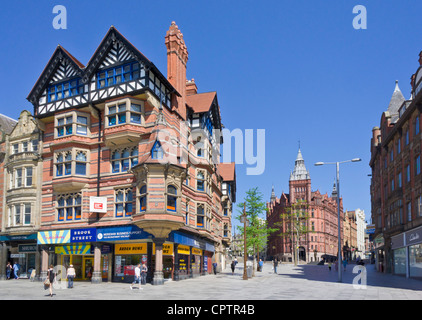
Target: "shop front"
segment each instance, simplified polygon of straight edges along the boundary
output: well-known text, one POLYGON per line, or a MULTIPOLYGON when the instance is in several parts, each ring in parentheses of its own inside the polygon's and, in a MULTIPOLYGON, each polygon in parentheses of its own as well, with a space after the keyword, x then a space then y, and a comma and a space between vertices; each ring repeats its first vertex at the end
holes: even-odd
POLYGON ((8 262, 12 265, 17 265, 19 269, 18 274, 19 278, 30 278, 32 270, 36 270, 37 258, 37 246, 36 241, 37 233, 33 234, 18 235, 4 236, 0 236, 0 267, 1 267, 0 278, 5 280, 6 276, 6 266, 8 262), (2 241, 4 245, 1 245, 2 241))
POLYGON ((412 278, 422 279, 422 226, 397 235, 391 238, 391 242, 393 254, 393 263, 394 267, 393 274, 402 275, 412 278))

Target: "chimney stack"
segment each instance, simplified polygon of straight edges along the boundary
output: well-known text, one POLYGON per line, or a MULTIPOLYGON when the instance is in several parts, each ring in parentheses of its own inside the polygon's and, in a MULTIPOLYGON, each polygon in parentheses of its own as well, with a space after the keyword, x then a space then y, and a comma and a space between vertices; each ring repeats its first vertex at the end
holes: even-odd
POLYGON ((167 50, 167 77, 169 81, 178 92, 180 93, 181 97, 176 97, 175 101, 172 101, 172 106, 185 121, 186 119, 186 67, 188 59, 188 53, 187 48, 183 39, 183 35, 174 21, 173 21, 165 37, 165 43, 167 50))
POLYGON ((186 81, 186 96, 193 95, 197 94, 198 89, 197 87, 194 79, 191 79, 186 81))

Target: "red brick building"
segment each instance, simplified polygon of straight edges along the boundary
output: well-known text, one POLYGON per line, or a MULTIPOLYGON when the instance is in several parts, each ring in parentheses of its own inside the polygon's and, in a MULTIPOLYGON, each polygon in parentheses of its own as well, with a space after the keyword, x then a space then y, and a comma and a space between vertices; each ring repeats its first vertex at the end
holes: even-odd
MULTIPOLYGON (((177 280, 212 272, 211 263, 215 261, 220 269, 225 264, 226 248, 230 245, 232 203, 235 199, 236 185, 234 164, 219 163, 221 138, 218 131, 222 128, 217 92, 198 93, 195 82, 186 80, 188 52, 181 32, 173 21, 165 36, 167 63, 167 77, 115 28, 111 27, 86 66, 59 45, 27 98, 34 105, 33 121, 41 133, 36 153, 39 157, 41 166, 32 172, 41 179, 31 185, 40 196, 27 201, 40 209, 29 223, 36 235, 37 252, 34 266, 41 279, 46 276, 47 265, 75 265, 78 280, 90 280, 95 283, 103 281, 133 281, 135 264, 145 262, 149 269, 148 280, 157 285, 170 278, 177 280)), ((1 231, 6 236, 12 230, 6 226, 1 231)), ((23 233, 24 229, 14 228, 15 234, 23 233)))
MULTIPOLYGON (((307 206, 306 210, 308 218, 303 220, 306 225, 307 233, 300 236, 298 252, 299 261, 304 261, 308 262, 321 260, 323 258, 336 258, 338 250, 338 228, 336 191, 334 188, 331 197, 326 194, 322 195, 319 191, 311 191, 311 180, 309 172, 306 168, 300 148, 299 150, 294 169, 290 176, 289 183, 289 194, 283 192, 279 198, 277 198, 273 189, 271 200, 267 204, 267 220, 269 228, 278 228, 280 231, 269 236, 268 247, 268 256, 277 258, 283 261, 293 261, 296 244, 296 236, 280 235, 280 233, 287 234, 286 230, 289 230, 288 222, 282 222, 281 214, 288 212, 292 205, 300 200, 305 202, 307 206)), ((342 199, 340 199, 341 213, 342 211, 342 199)), ((340 221, 343 221, 343 213, 340 221)), ((343 224, 341 228, 343 231, 343 224)))
POLYGON ((372 131, 371 146, 371 159, 369 164, 372 170, 371 189, 372 222, 375 224, 374 243, 376 266, 379 271, 398 274, 410 277, 421 278, 422 254, 422 202, 421 157, 421 106, 422 96, 421 92, 422 84, 422 51, 419 60, 420 65, 411 78, 411 97, 407 100, 403 95, 396 80, 396 86, 386 111, 382 113, 379 127, 374 127, 372 131))

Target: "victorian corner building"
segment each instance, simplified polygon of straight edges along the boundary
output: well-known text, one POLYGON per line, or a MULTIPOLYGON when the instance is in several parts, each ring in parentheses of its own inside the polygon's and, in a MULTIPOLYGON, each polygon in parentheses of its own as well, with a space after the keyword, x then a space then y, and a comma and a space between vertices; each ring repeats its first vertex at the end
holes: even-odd
POLYGON ((224 139, 219 133, 222 126, 220 108, 216 92, 199 93, 195 81, 186 79, 188 52, 182 34, 174 21, 165 35, 165 45, 167 49, 167 77, 147 58, 112 26, 86 66, 61 46, 57 47, 27 98, 33 105, 33 113, 24 110, 17 121, 1 116, 1 162, 0 166, 1 188, 0 278, 5 279, 6 262, 20 263, 22 274, 30 275, 32 269, 37 279, 44 279, 49 265, 74 266, 78 280, 132 282, 137 263, 146 263, 149 271, 147 281, 160 285, 167 279, 179 280, 211 273, 213 262, 219 270, 225 266, 227 250, 230 244, 232 205, 236 197, 236 176, 234 163, 220 163, 220 146, 224 139))
POLYGON ((391 273, 414 278, 422 278, 422 201, 421 146, 422 76, 422 51, 419 57, 419 67, 411 77, 411 93, 409 99, 405 99, 397 82, 387 110, 382 113, 379 126, 373 128, 371 142, 371 155, 370 166, 372 170, 371 189, 371 200, 372 222, 375 226, 373 236, 376 264, 377 271, 391 273))

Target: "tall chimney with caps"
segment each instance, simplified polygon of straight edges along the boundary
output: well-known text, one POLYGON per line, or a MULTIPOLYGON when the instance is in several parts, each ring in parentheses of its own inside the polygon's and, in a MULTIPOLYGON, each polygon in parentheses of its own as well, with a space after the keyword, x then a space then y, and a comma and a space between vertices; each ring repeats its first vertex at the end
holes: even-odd
POLYGON ((172 101, 172 106, 185 121, 186 119, 186 70, 188 58, 188 53, 187 48, 183 39, 183 35, 174 21, 173 21, 165 37, 165 43, 167 50, 167 77, 169 81, 178 92, 180 93, 181 97, 177 96, 175 100, 172 101))

